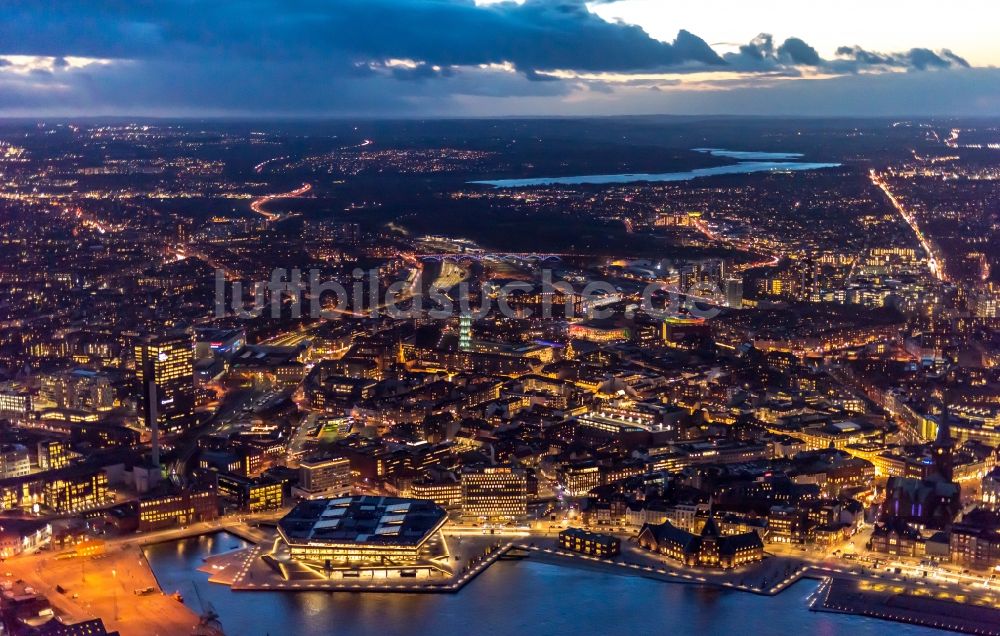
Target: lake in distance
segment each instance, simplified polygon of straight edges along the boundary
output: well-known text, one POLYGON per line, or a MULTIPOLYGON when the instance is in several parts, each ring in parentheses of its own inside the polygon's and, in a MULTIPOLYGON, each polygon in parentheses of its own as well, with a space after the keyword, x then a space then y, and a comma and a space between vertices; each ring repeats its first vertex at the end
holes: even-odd
POLYGON ((635 182, 678 182, 713 176, 767 172, 802 171, 839 167, 841 163, 793 161, 802 157, 802 153, 778 152, 738 151, 715 148, 694 148, 694 152, 738 160, 736 164, 694 169, 689 171, 660 173, 638 173, 526 178, 470 181, 471 184, 488 185, 497 188, 512 188, 557 185, 586 185, 619 184, 635 182))

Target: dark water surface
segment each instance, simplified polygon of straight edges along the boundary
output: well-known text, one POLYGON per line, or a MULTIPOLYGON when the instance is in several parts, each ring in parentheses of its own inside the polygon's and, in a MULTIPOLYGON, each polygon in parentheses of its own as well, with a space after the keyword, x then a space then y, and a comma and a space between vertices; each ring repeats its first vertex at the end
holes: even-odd
POLYGON ((746 151, 736 151, 717 148, 694 148, 695 152, 739 160, 735 164, 705 168, 701 168, 680 172, 658 173, 612 174, 489 180, 469 181, 473 184, 488 185, 498 188, 512 188, 553 185, 615 184, 635 182, 672 182, 685 181, 712 176, 781 171, 806 171, 828 168, 839 167, 841 163, 791 161, 802 157, 802 153, 789 153, 746 151))
POLYGON ((740 592, 702 588, 534 562, 498 562, 457 594, 380 594, 305 592, 233 592, 227 587, 207 582, 208 575, 196 570, 204 557, 246 545, 225 532, 212 535, 151 546, 145 552, 162 588, 167 592, 179 591, 196 612, 202 611, 202 603, 211 603, 217 611, 228 636, 364 636, 485 635, 510 636, 634 636, 653 634, 760 636, 767 635, 931 635, 945 632, 853 616, 810 612, 805 599, 819 584, 803 580, 777 597, 762 597, 740 592))

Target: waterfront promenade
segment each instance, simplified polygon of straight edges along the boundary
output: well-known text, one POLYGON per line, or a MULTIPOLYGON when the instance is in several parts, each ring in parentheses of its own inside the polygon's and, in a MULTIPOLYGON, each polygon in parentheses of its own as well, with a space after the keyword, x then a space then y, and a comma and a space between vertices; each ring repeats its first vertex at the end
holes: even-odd
POLYGON ((688 567, 642 549, 627 540, 623 542, 621 555, 613 559, 603 559, 560 549, 553 534, 518 533, 498 541, 496 537, 474 533, 467 529, 456 529, 466 533, 457 540, 466 542, 460 562, 467 562, 474 554, 482 557, 468 567, 459 569, 452 578, 442 579, 377 581, 309 580, 285 580, 260 559, 261 547, 211 558, 202 569, 210 574, 212 582, 225 584, 242 591, 317 590, 364 592, 456 593, 498 559, 523 557, 567 567, 585 568, 615 575, 637 576, 669 583, 708 586, 766 596, 778 595, 803 578, 824 581, 820 591, 810 599, 811 610, 853 613, 883 619, 980 634, 996 633, 986 627, 993 621, 1000 626, 1000 596, 987 589, 974 589, 960 582, 912 578, 893 572, 872 570, 858 562, 843 561, 824 553, 786 551, 782 554, 769 554, 763 561, 736 570, 724 571, 716 569, 688 567))
POLYGON ((636 576, 672 583, 718 587, 764 596, 777 595, 804 577, 825 582, 810 601, 813 610, 844 612, 972 633, 991 634, 990 620, 1000 625, 1000 594, 953 582, 918 579, 868 569, 857 562, 840 561, 825 554, 802 553, 770 554, 761 562, 733 571, 686 567, 623 540, 621 556, 608 560, 561 550, 554 535, 521 532, 489 535, 458 527, 447 539, 455 548, 455 575, 433 579, 347 580, 300 579, 286 580, 260 558, 273 540, 273 531, 232 518, 188 527, 108 540, 103 556, 65 558, 49 552, 7 560, 5 567, 12 577, 22 580, 49 598, 58 614, 72 621, 101 617, 109 627, 127 635, 153 636, 191 633, 199 620, 193 611, 170 595, 174 590, 161 590, 145 558, 142 547, 223 531, 247 541, 252 546, 209 557, 199 569, 209 575, 209 581, 239 591, 321 591, 419 593, 457 593, 499 559, 523 557, 569 567, 585 568, 616 575, 636 576), (134 591, 153 587, 154 593, 138 595, 134 591))
POLYGON ((20 580, 48 599, 57 615, 69 623, 100 617, 110 631, 117 630, 124 636, 174 636, 191 633, 198 624, 200 617, 183 603, 169 595, 162 593, 140 547, 129 542, 108 546, 104 555, 62 558, 51 552, 8 559, 3 565, 5 575, 9 573, 11 579, 20 580), (137 590, 152 589, 151 593, 136 594, 137 590))
POLYGON ((621 556, 613 560, 597 558, 563 550, 550 541, 515 544, 535 558, 554 564, 598 570, 614 574, 639 576, 666 582, 710 586, 769 596, 778 595, 802 578, 822 580, 824 584, 810 600, 810 608, 816 611, 833 611, 974 634, 1000 634, 1000 594, 987 590, 978 591, 964 584, 908 579, 892 573, 874 572, 859 566, 849 568, 807 555, 800 557, 771 555, 763 561, 745 568, 729 571, 685 567, 663 559, 631 544, 623 544, 621 556))
MULTIPOLYGON (((91 556, 68 556, 65 552, 47 550, 6 560, 2 566, 5 579, 22 582, 49 600, 56 614, 67 622, 76 622, 100 617, 110 631, 117 630, 124 636, 174 636, 191 633, 199 623, 199 616, 182 602, 170 595, 174 590, 162 590, 147 562, 142 548, 147 545, 169 542, 224 531, 250 542, 266 541, 268 533, 234 517, 224 517, 211 522, 194 524, 187 527, 111 538, 104 542, 104 553, 91 556), (151 593, 135 593, 149 588, 151 593)), ((268 520, 269 516, 255 517, 253 521, 268 520)))
POLYGON ((953 602, 918 594, 906 593, 905 589, 898 585, 872 584, 867 581, 853 581, 841 578, 832 578, 825 581, 811 600, 811 610, 846 613, 973 634, 1000 635, 1000 612, 997 608, 953 602))

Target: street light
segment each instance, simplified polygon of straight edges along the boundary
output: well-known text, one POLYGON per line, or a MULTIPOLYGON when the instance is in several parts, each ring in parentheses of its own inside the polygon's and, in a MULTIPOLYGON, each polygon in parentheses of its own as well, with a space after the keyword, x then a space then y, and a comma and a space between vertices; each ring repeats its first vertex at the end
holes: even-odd
POLYGON ((119 620, 118 606, 117 595, 117 573, 116 569, 112 569, 113 583, 114 614, 114 618, 116 622, 119 620))

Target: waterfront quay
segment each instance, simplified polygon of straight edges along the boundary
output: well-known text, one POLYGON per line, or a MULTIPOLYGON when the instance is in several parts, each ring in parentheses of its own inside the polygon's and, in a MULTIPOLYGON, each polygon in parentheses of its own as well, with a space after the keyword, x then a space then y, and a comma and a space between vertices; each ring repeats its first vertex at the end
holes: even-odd
POLYGON ((6 578, 22 581, 47 598, 56 614, 69 624, 101 617, 109 630, 116 630, 123 636, 173 636, 191 633, 199 623, 199 617, 181 601, 161 591, 140 546, 123 542, 108 546, 102 555, 62 558, 50 552, 9 559, 2 565, 6 578))
POLYGON ((818 611, 840 612, 973 634, 1000 635, 1000 610, 985 605, 951 602, 932 597, 925 589, 922 595, 919 589, 908 593, 905 586, 864 581, 855 581, 839 578, 831 578, 824 582, 811 600, 811 609, 818 611))
POLYGON ((638 576, 666 582, 731 589, 766 596, 776 596, 803 578, 821 580, 823 585, 809 599, 810 609, 817 611, 832 611, 975 634, 1000 634, 1000 594, 957 583, 907 579, 896 574, 873 571, 858 567, 848 568, 811 555, 795 556, 770 555, 763 561, 740 569, 725 571, 703 568, 692 568, 664 560, 631 544, 623 543, 621 556, 616 559, 605 559, 563 550, 551 538, 527 543, 515 543, 514 549, 523 550, 533 558, 554 564, 597 570, 614 574, 638 576))
POLYGON ((50 550, 8 559, 2 563, 3 580, 18 581, 48 598, 56 614, 69 623, 101 618, 110 631, 117 630, 123 636, 173 636, 190 633, 198 626, 200 617, 179 599, 171 595, 172 590, 162 590, 147 562, 143 550, 144 546, 175 541, 224 531, 246 541, 255 542, 266 539, 267 533, 233 517, 224 517, 212 522, 194 524, 188 527, 139 534, 107 540, 101 553, 89 556, 71 555, 50 550))
MULTIPOLYGON (((285 579, 261 559, 270 541, 207 559, 201 570, 209 574, 210 582, 228 585, 235 591, 334 591, 416 593, 456 593, 498 560, 527 558, 566 567, 578 567, 616 575, 637 576, 664 582, 729 589, 764 596, 776 596, 803 578, 820 580, 823 584, 809 600, 813 611, 834 611, 977 634, 1000 634, 1000 596, 956 581, 927 580, 873 569, 835 559, 829 555, 786 551, 776 554, 767 552, 765 560, 732 570, 690 567, 643 549, 626 538, 621 543, 621 554, 611 559, 576 553, 561 548, 554 534, 508 530, 488 535, 475 528, 451 527, 446 537, 457 565, 452 577, 433 579, 353 580, 285 579)), ((258 528, 241 527, 245 531, 262 532, 258 528)))
POLYGON ((419 579, 285 579, 261 558, 274 542, 274 531, 234 519, 224 520, 108 541, 104 555, 68 558, 48 552, 6 560, 5 572, 49 597, 59 615, 74 621, 101 616, 109 627, 125 636, 164 636, 194 632, 200 618, 168 590, 161 590, 145 558, 142 547, 224 531, 233 534, 235 549, 240 538, 251 545, 206 558, 199 570, 207 574, 211 583, 227 585, 235 592, 272 591, 309 591, 393 593, 457 593, 498 560, 526 558, 563 566, 674 583, 730 589, 763 596, 775 596, 805 577, 824 582, 810 600, 811 610, 845 613, 978 634, 1000 634, 1000 600, 988 590, 979 591, 958 583, 908 580, 896 574, 843 564, 824 555, 768 554, 763 561, 732 570, 689 567, 648 551, 624 539, 621 554, 611 560, 562 550, 552 533, 510 531, 487 534, 473 528, 451 527, 446 535, 455 566, 451 577, 419 579))
POLYGON ((364 592, 443 593, 456 593, 499 559, 504 558, 513 547, 512 540, 485 535, 478 536, 446 535, 452 554, 454 569, 452 575, 418 579, 402 578, 377 578, 369 572, 359 571, 357 578, 347 579, 342 578, 298 577, 286 578, 261 557, 266 553, 267 544, 257 545, 247 549, 210 557, 200 569, 210 575, 209 582, 225 584, 238 591, 341 591, 364 592))
POLYGON ((456 593, 498 560, 527 558, 566 567, 582 568, 616 575, 635 576, 671 583, 712 587, 774 597, 804 578, 822 581, 821 587, 809 599, 811 610, 839 612, 976 634, 1000 634, 1000 599, 988 589, 978 590, 957 582, 911 579, 893 572, 882 572, 842 562, 822 554, 768 554, 763 561, 730 570, 686 566, 643 549, 628 540, 622 541, 621 555, 609 559, 572 552, 559 547, 557 538, 548 533, 507 532, 489 536, 469 528, 455 528, 447 536, 457 565, 452 577, 420 579, 301 579, 285 579, 261 558, 268 546, 267 542, 248 548, 208 558, 200 570, 209 574, 210 582, 228 585, 235 591, 330 591, 416 593, 456 593))

